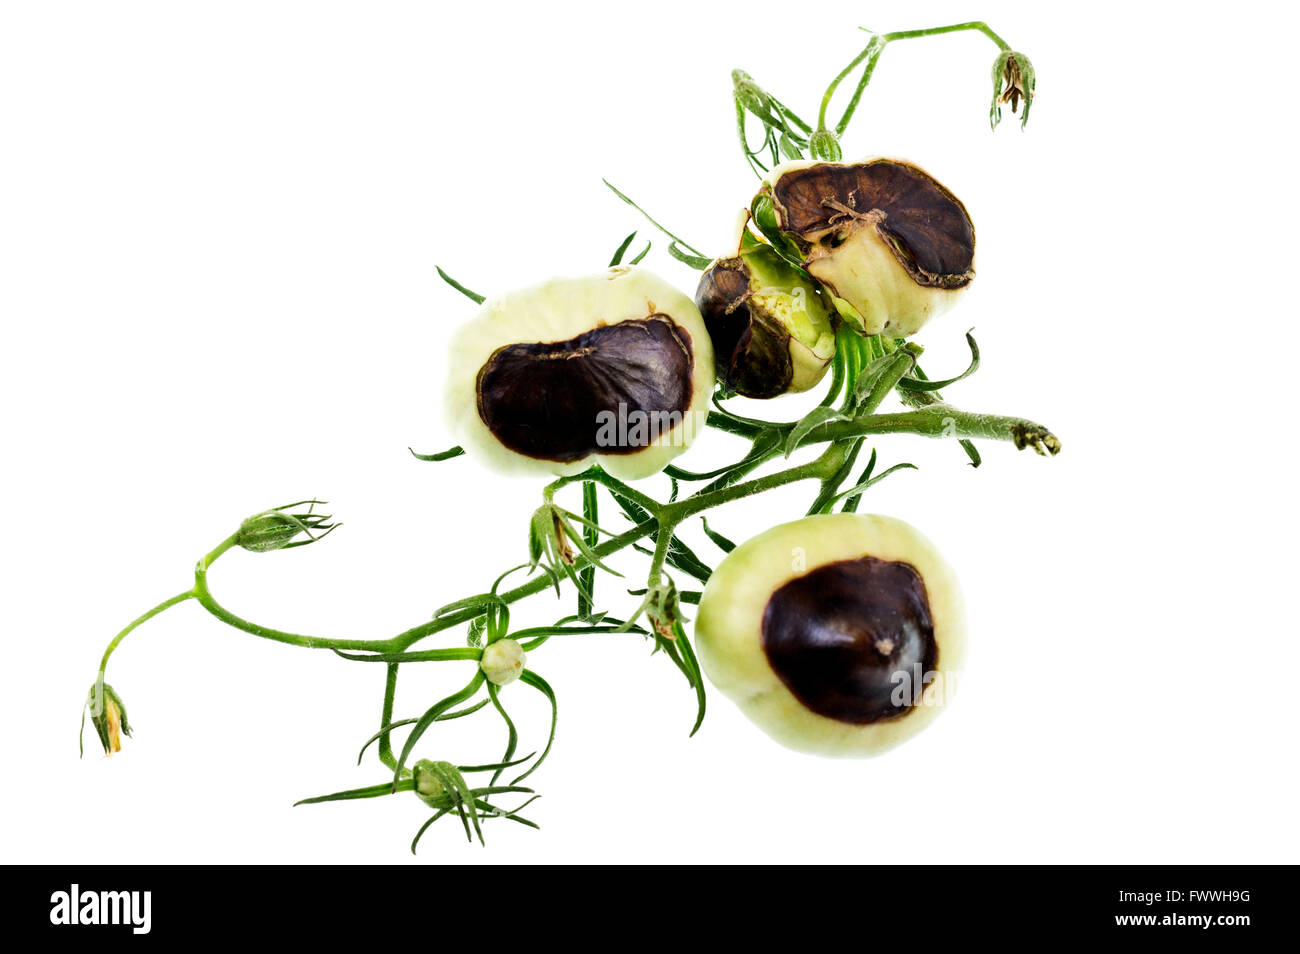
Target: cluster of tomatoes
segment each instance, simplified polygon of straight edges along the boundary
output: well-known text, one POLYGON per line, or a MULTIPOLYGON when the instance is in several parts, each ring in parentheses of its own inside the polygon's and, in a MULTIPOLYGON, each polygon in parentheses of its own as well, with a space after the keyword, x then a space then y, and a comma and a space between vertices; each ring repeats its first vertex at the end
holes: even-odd
MULTIPOLYGON (((855 163, 800 161, 779 166, 768 176, 741 219, 734 250, 705 269, 694 300, 643 268, 622 266, 588 278, 555 280, 490 299, 451 342, 448 414, 468 452, 500 470, 575 475, 596 464, 623 481, 658 474, 702 432, 714 390, 765 400, 810 389, 823 379, 845 334, 904 339, 951 305, 973 279, 974 228, 963 204, 922 168, 898 160, 874 159, 855 163)), ((937 550, 911 526, 886 516, 840 513, 814 516, 772 528, 735 548, 711 576, 701 598, 695 632, 705 673, 765 731, 792 748, 834 755, 873 755, 915 733, 936 715, 962 665, 965 617, 954 576, 937 550)))

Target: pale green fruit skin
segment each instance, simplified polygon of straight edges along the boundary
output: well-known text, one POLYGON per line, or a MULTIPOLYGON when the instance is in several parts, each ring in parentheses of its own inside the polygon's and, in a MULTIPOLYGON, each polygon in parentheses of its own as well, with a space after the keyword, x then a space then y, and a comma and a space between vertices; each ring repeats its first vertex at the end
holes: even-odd
POLYGON ((423 761, 416 764, 414 774, 417 794, 421 796, 435 798, 443 794, 445 790, 444 784, 434 775, 426 771, 422 771, 422 765, 427 764, 423 761))
POLYGON ((832 294, 847 303, 858 317, 842 312, 847 322, 862 334, 904 338, 915 334, 932 319, 952 308, 970 286, 957 289, 929 288, 918 285, 897 260, 877 231, 870 226, 857 231, 853 238, 828 254, 811 256, 805 266, 810 274, 825 285, 832 294))
MULTIPOLYGON (((957 289, 926 287, 918 284, 903 267, 875 228, 868 225, 857 230, 851 239, 833 250, 814 248, 805 262, 805 269, 826 287, 839 302, 843 318, 861 334, 868 336, 880 334, 900 338, 912 336, 931 320, 952 308, 969 288, 969 284, 957 289)), ((770 185, 789 172, 825 163, 821 160, 795 160, 774 167, 764 181, 770 185)), ((866 162, 885 157, 870 157, 859 161, 866 162)))
POLYGON ((585 471, 595 462, 619 479, 634 480, 656 474, 688 447, 703 428, 714 383, 714 358, 711 340, 699 312, 691 298, 647 270, 623 266, 583 278, 558 278, 486 300, 475 317, 458 329, 450 343, 445 409, 448 424, 470 455, 495 470, 509 474, 567 476, 585 471), (511 344, 569 340, 602 323, 610 325, 630 319, 642 319, 653 313, 665 314, 690 335, 693 361, 692 402, 680 425, 662 433, 647 447, 631 454, 596 454, 567 463, 532 458, 504 447, 484 424, 478 412, 476 383, 479 371, 497 349, 511 344))
POLYGON ((701 598, 694 630, 701 667, 715 687, 733 701, 751 721, 782 745, 797 751, 833 757, 871 757, 896 746, 929 726, 952 696, 966 657, 966 624, 964 603, 953 571, 932 543, 907 522, 881 515, 841 513, 811 516, 773 528, 741 544, 725 558, 708 581, 701 598), (770 665, 762 643, 762 618, 772 592, 789 581, 827 563, 869 556, 883 560, 906 562, 915 568, 924 582, 939 651, 936 677, 923 691, 920 703, 898 718, 865 725, 848 724, 810 711, 785 685, 770 665))
POLYGON ((526 654, 518 642, 508 637, 495 641, 484 648, 480 662, 480 669, 488 680, 498 686, 506 685, 518 679, 526 663, 526 654))
POLYGON ((758 291, 752 300, 776 315, 786 319, 784 323, 792 333, 788 350, 791 359, 792 377, 786 393, 797 393, 809 390, 820 382, 827 372, 836 350, 835 327, 832 315, 812 291, 806 279, 793 274, 793 269, 782 267, 776 258, 776 268, 765 268, 762 258, 752 255, 748 259, 755 282, 779 289, 798 287, 805 292, 797 301, 803 312, 796 311, 796 299, 788 293, 768 296, 758 291))

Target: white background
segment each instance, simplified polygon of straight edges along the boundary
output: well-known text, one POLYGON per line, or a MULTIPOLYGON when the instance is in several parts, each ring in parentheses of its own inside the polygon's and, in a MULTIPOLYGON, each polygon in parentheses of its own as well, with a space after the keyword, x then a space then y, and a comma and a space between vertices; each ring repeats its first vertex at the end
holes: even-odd
MULTIPOLYGON (((377 727, 383 670, 230 631, 188 603, 132 634, 109 667, 138 731, 119 758, 77 757, 78 711, 105 642, 136 613, 189 585, 191 564, 249 513, 300 496, 325 495, 347 525, 322 546, 267 556, 233 552, 212 573, 214 592, 236 611, 270 625, 333 636, 387 637, 519 562, 541 482, 499 480, 466 459, 424 465, 406 454, 449 444, 439 410, 444 338, 473 308, 434 277, 435 262, 484 293, 601 267, 624 234, 645 224, 601 187, 605 175, 697 246, 717 252, 755 184, 735 141, 728 71, 740 65, 806 117, 866 34, 982 17, 1035 62, 1041 81, 1029 128, 987 128, 991 44, 974 33, 895 44, 886 53, 845 142, 846 154, 894 153, 922 163, 965 199, 980 232, 979 280, 961 307, 921 333, 932 375, 964 367, 963 331, 975 326, 984 367, 948 395, 960 405, 1042 419, 1065 443, 1054 461, 990 445, 977 472, 953 445, 902 436, 879 440, 882 462, 920 465, 875 487, 863 507, 911 520, 944 548, 965 583, 973 632, 972 661, 953 709, 908 745, 874 761, 824 761, 779 749, 715 692, 701 734, 688 741, 694 699, 673 667, 634 638, 555 641, 529 661, 560 693, 560 732, 531 813, 543 831, 494 823, 484 851, 444 820, 426 838, 418 862, 958 861, 1149 862, 1296 861, 1295 415, 1289 387, 1297 341, 1293 14, 1276 5, 1088 5, 1086 16, 1044 3, 803 4, 4 3, 0 29, 0 306, 3 310, 3 774, 0 849, 4 861, 409 862, 408 839, 427 813, 413 797, 291 809, 295 798, 383 780, 378 763, 354 766, 357 747, 377 727)), ((503 744, 501 724, 487 716, 430 732, 421 755, 485 761, 503 744)), ((739 539, 801 512, 812 490, 800 487, 717 513, 716 527, 739 539)), ((466 664, 440 664, 404 674, 397 714, 413 715, 466 679, 466 664)), ((539 697, 518 685, 504 693, 534 749, 547 713, 539 697)), ((690 290, 694 273, 664 256, 658 239, 648 265, 690 290)), ((553 619, 571 606, 542 596, 516 614, 521 622, 553 619)), ((721 436, 681 460, 702 468, 737 451, 721 436)), ((719 556, 693 527, 688 537, 709 560, 719 556)), ((601 602, 626 609, 612 579, 601 602)))

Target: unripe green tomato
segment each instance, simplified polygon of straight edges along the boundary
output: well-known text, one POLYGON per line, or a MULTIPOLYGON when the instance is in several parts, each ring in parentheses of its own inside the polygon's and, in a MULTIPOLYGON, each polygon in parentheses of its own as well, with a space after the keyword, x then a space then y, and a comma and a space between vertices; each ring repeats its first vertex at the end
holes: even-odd
POLYGON ((810 390, 824 377, 836 350, 835 329, 838 319, 822 289, 795 268, 789 265, 769 245, 758 245, 713 263, 703 274, 695 297, 713 342, 718 380, 728 389, 746 397, 764 399, 810 390))
POLYGON ((526 660, 526 653, 515 639, 503 638, 489 644, 483 651, 480 663, 481 670, 489 681, 501 687, 518 679, 522 673, 526 660))
POLYGON ((434 770, 435 765, 432 761, 425 759, 417 761, 412 770, 416 794, 424 798, 437 798, 445 792, 445 786, 434 770))
POLYGON ((804 268, 828 289, 845 321, 863 335, 911 336, 935 316, 951 308, 974 277, 975 232, 965 206, 949 190, 919 167, 901 160, 876 158, 851 164, 802 160, 776 166, 765 181, 779 229, 804 253, 804 268))
POLYGON ((454 334, 451 344, 446 405, 450 423, 469 452, 494 467, 507 472, 576 474, 597 463, 614 476, 632 480, 655 474, 687 448, 704 425, 714 381, 714 357, 709 335, 692 299, 646 270, 619 266, 591 277, 550 281, 485 301, 478 315, 454 334))
POLYGON ((966 633, 963 603, 954 574, 933 545, 909 524, 886 516, 845 513, 813 516, 772 528, 735 548, 706 583, 694 627, 700 660, 707 677, 755 723, 781 744, 799 751, 838 757, 870 757, 899 744, 928 725, 951 698, 965 657, 966 633))

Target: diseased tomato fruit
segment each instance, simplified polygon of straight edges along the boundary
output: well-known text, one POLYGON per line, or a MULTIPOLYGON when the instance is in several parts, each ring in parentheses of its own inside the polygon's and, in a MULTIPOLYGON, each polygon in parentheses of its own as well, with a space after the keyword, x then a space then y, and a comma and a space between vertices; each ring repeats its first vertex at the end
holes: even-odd
POLYGON ((699 311, 689 298, 650 272, 622 266, 588 278, 555 280, 486 301, 478 315, 455 335, 451 344, 447 405, 450 419, 468 450, 502 470, 575 474, 598 462, 613 475, 632 480, 656 473, 686 448, 702 428, 714 382, 712 346, 699 311))
POLYGON ((789 162, 773 169, 757 199, 770 201, 777 227, 805 255, 804 268, 828 288, 845 320, 863 335, 910 336, 931 318, 949 309, 974 276, 975 232, 965 207, 950 191, 919 167, 904 161, 879 158, 850 164, 809 161, 789 162))
POLYGON ((705 586, 695 627, 700 660, 709 679, 764 731, 791 749, 830 756, 863 757, 878 754, 913 736, 932 721, 951 696, 965 656, 965 621, 962 600, 953 572, 932 544, 909 524, 891 517, 842 513, 812 516, 776 527, 740 545, 725 558, 705 586))
POLYGON ((717 260, 703 274, 695 298, 713 342, 718 380, 728 389, 746 397, 764 399, 807 390, 821 381, 835 353, 835 313, 821 289, 797 269, 788 264, 769 245, 745 249, 733 257, 717 260))

